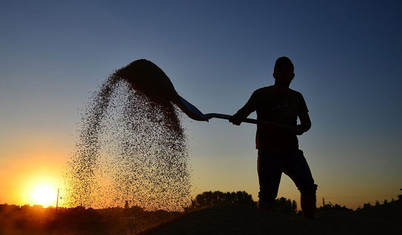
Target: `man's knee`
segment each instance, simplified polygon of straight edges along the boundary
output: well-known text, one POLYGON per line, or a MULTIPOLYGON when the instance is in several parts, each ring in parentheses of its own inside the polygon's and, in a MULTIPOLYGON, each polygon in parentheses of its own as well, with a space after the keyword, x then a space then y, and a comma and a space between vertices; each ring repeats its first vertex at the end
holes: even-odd
POLYGON ((317 191, 318 185, 317 185, 313 183, 309 183, 311 184, 306 184, 300 187, 299 189, 302 194, 311 195, 315 195, 316 191, 317 191))
POLYGON ((310 195, 315 195, 316 191, 317 191, 318 185, 314 184, 314 181, 310 182, 306 182, 298 185, 298 190, 299 190, 301 194, 310 195))

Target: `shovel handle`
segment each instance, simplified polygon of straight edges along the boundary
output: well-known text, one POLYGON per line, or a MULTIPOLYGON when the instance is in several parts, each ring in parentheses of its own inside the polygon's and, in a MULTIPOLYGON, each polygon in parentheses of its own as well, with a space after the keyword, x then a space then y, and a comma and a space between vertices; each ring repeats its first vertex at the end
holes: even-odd
MULTIPOLYGON (((229 120, 232 116, 231 115, 216 113, 207 113, 209 114, 204 114, 204 115, 208 120, 212 118, 216 118, 229 120)), ((242 120, 242 122, 250 123, 254 124, 258 124, 259 122, 255 119, 245 118, 247 119, 242 120)))
MULTIPOLYGON (((255 124, 269 124, 288 129, 293 130, 295 129, 295 126, 283 124, 273 122, 263 121, 259 121, 255 119, 246 118, 241 121, 243 122, 255 124)), ((208 120, 212 118, 216 118, 229 120, 232 116, 231 115, 216 113, 207 113, 209 114, 204 114, 204 117, 208 120)))

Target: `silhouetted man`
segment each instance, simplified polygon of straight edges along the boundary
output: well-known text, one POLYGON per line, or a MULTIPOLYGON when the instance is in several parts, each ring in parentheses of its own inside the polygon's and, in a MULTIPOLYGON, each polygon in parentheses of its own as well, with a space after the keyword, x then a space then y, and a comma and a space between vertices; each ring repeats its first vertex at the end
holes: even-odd
POLYGON ((295 75, 292 61, 286 57, 279 57, 275 63, 273 76, 275 81, 274 85, 258 89, 253 93, 248 101, 237 113, 233 115, 229 121, 236 125, 240 125, 242 121, 251 113, 256 111, 259 124, 257 124, 256 145, 258 152, 257 168, 260 188, 259 195, 258 207, 262 209, 271 209, 276 198, 282 173, 287 174, 295 183, 301 194, 301 206, 303 214, 306 218, 314 218, 316 203, 316 192, 317 186, 314 182, 310 169, 303 155, 303 153, 299 148, 297 135, 301 135, 310 129, 311 123, 306 104, 302 94, 289 88, 289 86, 295 75), (300 124, 296 124, 299 117, 300 124))

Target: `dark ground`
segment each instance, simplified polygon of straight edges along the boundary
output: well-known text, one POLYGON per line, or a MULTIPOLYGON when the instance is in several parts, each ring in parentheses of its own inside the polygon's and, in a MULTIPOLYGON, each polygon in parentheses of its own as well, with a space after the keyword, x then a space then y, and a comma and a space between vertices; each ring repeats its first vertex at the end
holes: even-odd
POLYGON ((315 220, 307 220, 300 216, 284 214, 277 212, 263 211, 251 206, 238 204, 228 204, 187 213, 171 212, 162 211, 150 212, 145 211, 140 208, 110 208, 97 210, 80 208, 61 209, 56 213, 54 208, 45 209, 38 207, 24 207, 0 205, 0 235, 30 235, 35 234, 39 235, 46 234, 68 235, 89 234, 104 235, 165 234, 206 234, 210 235, 219 234, 318 234, 322 235, 343 234, 377 234, 384 235, 388 234, 397 235, 402 234, 402 199, 385 205, 374 206, 356 211, 335 210, 319 211, 315 220))
POLYGON ((353 212, 347 211, 326 211, 318 212, 315 220, 307 220, 300 216, 288 215, 275 212, 262 211, 245 205, 225 205, 194 212, 178 218, 171 222, 149 231, 146 234, 250 234, 323 234, 327 235, 336 234, 402 234, 402 207, 400 201, 392 206, 385 206, 375 207, 353 212))

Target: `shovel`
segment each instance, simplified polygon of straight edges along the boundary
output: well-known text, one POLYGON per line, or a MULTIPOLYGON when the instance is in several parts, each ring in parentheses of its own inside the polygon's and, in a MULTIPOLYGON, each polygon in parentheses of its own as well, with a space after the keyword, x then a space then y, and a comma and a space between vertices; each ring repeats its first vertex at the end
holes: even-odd
MULTIPOLYGON (((180 102, 176 105, 191 118, 195 120, 204 121, 209 121, 209 119, 214 118, 229 120, 232 116, 231 115, 216 113, 210 113, 204 114, 198 109, 193 105, 179 95, 179 98, 180 102)), ((242 122, 254 124, 268 124, 273 125, 279 127, 285 128, 290 130, 294 130, 296 126, 287 125, 279 123, 264 121, 259 121, 255 119, 246 118, 242 120, 242 122)))
MULTIPOLYGON (((210 113, 204 114, 193 105, 178 94, 167 75, 156 65, 150 61, 143 59, 135 61, 124 67, 116 71, 113 75, 126 80, 131 86, 134 89, 151 100, 161 105, 170 105, 171 102, 178 107, 189 117, 194 120, 201 121, 208 121, 212 118, 216 118, 230 120, 231 115, 216 113, 210 113)), ((243 122, 255 124, 270 124, 290 129, 294 129, 294 126, 262 121, 258 121, 255 119, 244 118, 243 122)))
MULTIPOLYGON (((180 104, 175 104, 185 113, 191 118, 195 120, 209 121, 209 119, 214 118, 224 119, 229 120, 231 117, 231 115, 216 113, 210 113, 204 114, 198 109, 193 105, 179 95, 180 104)), ((256 124, 259 122, 255 119, 251 119, 247 118, 242 121, 244 122, 256 124)))

